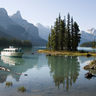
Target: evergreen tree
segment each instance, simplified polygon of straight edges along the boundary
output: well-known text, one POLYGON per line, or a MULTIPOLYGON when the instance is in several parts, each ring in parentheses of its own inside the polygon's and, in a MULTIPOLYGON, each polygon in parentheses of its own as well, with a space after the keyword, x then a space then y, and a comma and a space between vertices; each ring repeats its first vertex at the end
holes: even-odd
POLYGON ((80 32, 78 24, 75 22, 74 23, 74 41, 73 50, 76 51, 79 43, 80 41, 80 35, 79 30, 80 32))
POLYGON ((63 26, 64 30, 63 28, 64 32, 63 35, 64 33, 63 37, 64 35, 63 40, 63 49, 66 50, 67 50, 67 45, 68 41, 67 43, 68 38, 67 37, 68 35, 67 34, 66 21, 66 17, 64 15, 64 21, 63 19, 64 23, 64 28, 63 26))
POLYGON ((80 32, 79 27, 77 23, 73 21, 73 17, 72 17, 70 22, 70 14, 68 13, 67 17, 67 21, 66 23, 66 19, 64 16, 64 20, 62 20, 60 15, 60 13, 58 18, 57 18, 53 28, 51 28, 51 34, 49 34, 47 47, 52 49, 53 50, 65 50, 72 51, 76 51, 79 43, 80 41, 80 35, 79 30, 80 32))
POLYGON ((73 18, 72 16, 71 21, 71 50, 73 50, 74 42, 75 44, 74 39, 74 26, 73 21, 74 23, 73 18))
POLYGON ((67 43, 67 50, 69 50, 70 52, 71 48, 71 42, 70 29, 70 14, 68 12, 67 19, 67 40, 68 38, 67 43))
POLYGON ((57 44, 56 46, 57 43, 57 39, 56 41, 57 37, 56 39, 56 34, 54 30, 55 29, 51 29, 51 38, 50 42, 52 50, 57 50, 57 44))
POLYGON ((59 44, 60 48, 59 46, 60 50, 63 50, 64 46, 64 35, 65 31, 64 26, 65 28, 64 21, 65 20, 61 20, 60 25, 60 31, 59 40, 59 44))
POLYGON ((49 33, 48 39, 47 48, 51 49, 51 35, 49 33))
POLYGON ((58 49, 61 50, 61 37, 62 39, 61 34, 62 34, 61 31, 61 21, 62 23, 61 17, 59 12, 58 23, 58 37, 59 35, 58 40, 58 49))
MULTIPOLYGON (((59 41, 58 43, 59 39, 59 30, 58 32, 59 28, 59 21, 57 17, 54 28, 54 32, 56 36, 55 37, 56 43, 55 41, 56 45, 55 48, 56 46, 55 50, 59 50, 59 41)), ((53 31, 53 30, 52 29, 52 31, 53 31)))

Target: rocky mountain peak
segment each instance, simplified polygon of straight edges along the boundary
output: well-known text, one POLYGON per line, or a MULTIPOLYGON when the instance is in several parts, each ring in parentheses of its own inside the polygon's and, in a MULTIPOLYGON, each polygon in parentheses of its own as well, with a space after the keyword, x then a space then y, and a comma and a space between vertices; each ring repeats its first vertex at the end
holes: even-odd
POLYGON ((0 8, 0 16, 4 16, 2 17, 7 16, 8 16, 7 12, 4 8, 0 8))
POLYGON ((18 11, 14 14, 13 14, 12 18, 15 18, 22 19, 22 17, 20 11, 18 11))
POLYGON ((96 29, 94 28, 90 28, 92 29, 89 29, 85 32, 87 32, 94 35, 95 33, 96 35, 96 29))

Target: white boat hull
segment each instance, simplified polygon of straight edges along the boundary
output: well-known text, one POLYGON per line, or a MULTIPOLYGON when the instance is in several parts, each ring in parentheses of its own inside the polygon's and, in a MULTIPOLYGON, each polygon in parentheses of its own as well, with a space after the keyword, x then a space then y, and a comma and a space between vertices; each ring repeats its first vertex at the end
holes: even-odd
POLYGON ((22 57, 23 53, 24 52, 7 52, 1 51, 1 56, 7 56, 18 57, 22 57))

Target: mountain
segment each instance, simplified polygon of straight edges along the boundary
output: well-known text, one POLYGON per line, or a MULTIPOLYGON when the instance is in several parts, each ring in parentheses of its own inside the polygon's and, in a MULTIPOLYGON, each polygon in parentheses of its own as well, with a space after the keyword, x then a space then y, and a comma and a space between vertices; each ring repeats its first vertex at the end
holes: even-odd
POLYGON ((8 31, 6 30, 2 27, 0 25, 0 37, 3 38, 13 39, 13 37, 6 33, 8 31))
POLYGON ((94 28, 90 28, 92 29, 88 29, 87 31, 81 31, 81 37, 80 44, 83 44, 81 43, 92 41, 96 40, 96 29, 94 28))
POLYGON ((39 36, 44 39, 48 41, 48 37, 50 32, 51 34, 51 29, 48 27, 43 26, 43 25, 39 23, 35 25, 37 26, 39 32, 39 36))
POLYGON ((20 11, 17 11, 15 14, 10 17, 11 19, 12 20, 20 26, 24 28, 26 32, 28 39, 29 40, 31 40, 33 45, 46 45, 47 41, 46 41, 39 36, 38 28, 32 24, 30 23, 26 20, 22 18, 20 11))
POLYGON ((0 26, 3 28, 1 28, 3 33, 4 30, 4 32, 12 37, 19 39, 25 40, 26 38, 27 40, 25 33, 26 35, 26 33, 25 29, 17 24, 11 20, 7 13, 7 12, 4 8, 0 8, 0 26), (19 35, 18 36, 18 34, 19 34, 19 35))
POLYGON ((17 13, 10 17, 11 16, 8 16, 7 12, 4 8, 0 8, 0 37, 4 37, 10 39, 17 38, 15 39, 23 40, 27 40, 31 41, 33 45, 46 45, 47 41, 43 39, 39 36, 38 28, 32 24, 27 22, 27 20, 24 20, 21 15, 19 10, 17 13))
POLYGON ((90 28, 92 29, 88 29, 86 32, 88 33, 96 36, 96 29, 94 28, 90 28))

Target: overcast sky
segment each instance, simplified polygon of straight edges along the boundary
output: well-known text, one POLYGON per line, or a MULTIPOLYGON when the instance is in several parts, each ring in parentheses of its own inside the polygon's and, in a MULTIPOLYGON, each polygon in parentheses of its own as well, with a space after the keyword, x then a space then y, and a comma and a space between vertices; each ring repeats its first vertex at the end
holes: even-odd
POLYGON ((85 30, 89 29, 93 27, 96 28, 96 0, 0 0, 0 6, 1 8, 5 8, 8 12, 9 15, 11 15, 15 13, 16 13, 17 10, 20 10, 21 13, 23 18, 28 20, 30 22, 34 24, 39 23, 40 23, 46 26, 50 26, 53 25, 55 20, 59 13, 61 13, 62 19, 68 12, 75 18, 73 19, 77 21, 79 25, 81 30, 85 30))

